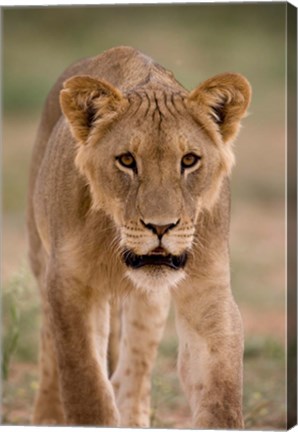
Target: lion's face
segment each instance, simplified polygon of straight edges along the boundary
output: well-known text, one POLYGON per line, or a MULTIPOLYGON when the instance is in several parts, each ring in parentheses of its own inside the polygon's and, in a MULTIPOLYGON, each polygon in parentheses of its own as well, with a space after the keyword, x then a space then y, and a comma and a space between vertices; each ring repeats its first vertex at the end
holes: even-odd
MULTIPOLYGON (((199 213, 204 209, 210 210, 218 198, 222 180, 229 172, 233 163, 233 158, 229 144, 224 142, 216 117, 219 111, 213 112, 213 118, 202 111, 197 119, 195 108, 197 95, 193 92, 190 96, 185 92, 173 92, 169 89, 144 88, 121 95, 105 83, 104 97, 108 99, 111 91, 113 100, 107 101, 107 107, 103 104, 94 107, 85 118, 89 131, 84 139, 78 136, 76 125, 67 109, 63 95, 69 97, 71 87, 68 83, 62 93, 62 107, 70 123, 74 136, 84 142, 79 146, 76 163, 80 170, 88 179, 92 194, 94 209, 102 209, 113 219, 118 231, 118 250, 127 268, 127 274, 135 284, 143 289, 151 289, 160 285, 172 286, 178 283, 184 276, 187 270, 188 256, 193 246, 196 223, 199 213), (110 116, 110 121, 103 125, 103 118, 110 116)), ((90 82, 91 78, 85 77, 85 90, 90 82)))

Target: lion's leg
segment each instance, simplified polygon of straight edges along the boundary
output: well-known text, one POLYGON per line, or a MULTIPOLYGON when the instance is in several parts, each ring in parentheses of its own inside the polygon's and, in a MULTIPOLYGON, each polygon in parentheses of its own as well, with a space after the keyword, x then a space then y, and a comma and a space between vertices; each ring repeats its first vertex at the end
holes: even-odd
POLYGON ((35 403, 32 421, 34 425, 49 425, 56 424, 61 425, 65 423, 64 415, 61 400, 59 389, 57 366, 57 362, 53 344, 53 340, 47 314, 47 308, 45 305, 44 309, 43 322, 40 341, 39 368, 39 388, 35 403))
POLYGON ((148 427, 150 420, 150 404, 151 374, 157 351, 157 348, 162 336, 168 312, 170 298, 167 291, 155 297, 145 296, 135 293, 126 299, 123 309, 123 324, 119 363, 112 379, 116 395, 117 405, 120 411, 121 417, 121 426, 128 427, 148 427))
POLYGON ((242 408, 242 374, 243 340, 241 319, 228 286, 215 286, 207 282, 199 281, 197 286, 193 280, 189 286, 181 287, 181 291, 175 293, 175 300, 177 327, 179 338, 179 356, 178 365, 181 382, 192 409, 194 428, 211 429, 238 429, 243 427, 242 408))
POLYGON ((55 273, 55 269, 59 268, 56 263, 48 273, 47 287, 51 319, 51 327, 57 358, 61 395, 67 424, 78 425, 118 426, 118 414, 115 404, 112 386, 108 380, 106 358, 109 315, 109 301, 97 291, 87 286, 83 286, 77 279, 55 273), (98 322, 101 315, 102 321, 98 322))
POLYGON ((49 305, 46 298, 44 288, 45 288, 44 279, 46 264, 46 254, 41 244, 32 216, 31 217, 31 224, 29 232, 30 244, 30 255, 29 253, 31 267, 39 287, 41 297, 42 309, 42 324, 39 347, 39 386, 35 401, 32 418, 32 423, 36 425, 52 425, 56 424, 61 425, 65 423, 64 414, 60 395, 58 377, 57 362, 49 320, 49 305))
POLYGON ((120 327, 120 308, 119 303, 117 299, 113 299, 111 303, 110 314, 110 332, 108 346, 108 366, 109 376, 112 376, 116 369, 119 357, 119 350, 121 330, 120 327))

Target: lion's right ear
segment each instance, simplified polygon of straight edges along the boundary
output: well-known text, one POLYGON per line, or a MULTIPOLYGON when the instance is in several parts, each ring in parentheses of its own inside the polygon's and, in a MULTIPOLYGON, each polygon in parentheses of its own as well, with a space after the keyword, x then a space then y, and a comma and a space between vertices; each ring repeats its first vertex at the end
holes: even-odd
POLYGON ((104 80, 100 80, 87 76, 75 76, 64 82, 63 88, 60 93, 60 103, 62 111, 68 122, 72 133, 76 140, 81 143, 85 144, 92 128, 96 126, 97 130, 104 131, 119 115, 124 109, 126 105, 126 100, 120 91, 104 80))

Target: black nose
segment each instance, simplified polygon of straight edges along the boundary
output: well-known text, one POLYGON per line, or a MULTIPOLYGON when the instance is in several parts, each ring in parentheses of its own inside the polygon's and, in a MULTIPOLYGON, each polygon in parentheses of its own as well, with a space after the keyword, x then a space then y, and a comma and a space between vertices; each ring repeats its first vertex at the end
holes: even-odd
POLYGON ((175 227, 179 224, 180 220, 179 220, 175 223, 168 224, 164 225, 158 225, 149 223, 145 223, 142 219, 141 221, 142 225, 146 228, 150 230, 155 234, 158 236, 159 240, 161 240, 162 236, 167 232, 175 227))

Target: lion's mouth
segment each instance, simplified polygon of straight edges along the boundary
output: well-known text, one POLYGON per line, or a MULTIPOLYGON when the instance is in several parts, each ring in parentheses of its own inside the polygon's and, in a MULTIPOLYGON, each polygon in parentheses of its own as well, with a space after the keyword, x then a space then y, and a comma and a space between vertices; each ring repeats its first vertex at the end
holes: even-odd
POLYGON ((166 266, 172 269, 177 270, 184 268, 186 264, 188 256, 186 252, 178 256, 169 254, 165 255, 160 253, 154 253, 147 255, 137 255, 128 250, 124 252, 123 257, 125 264, 129 267, 136 269, 140 268, 144 266, 166 266))

